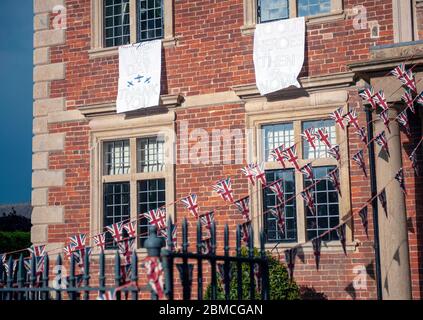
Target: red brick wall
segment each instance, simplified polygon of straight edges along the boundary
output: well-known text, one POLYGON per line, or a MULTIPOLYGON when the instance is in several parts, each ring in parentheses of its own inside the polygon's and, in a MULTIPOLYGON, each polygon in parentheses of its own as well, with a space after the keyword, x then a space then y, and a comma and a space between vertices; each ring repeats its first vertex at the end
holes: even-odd
MULTIPOLYGON (((243 24, 243 0, 181 0, 175 2, 175 35, 180 43, 176 48, 164 48, 162 94, 173 94, 180 93, 187 96, 226 91, 235 85, 255 83, 252 57, 253 36, 241 36, 240 28, 243 24)), ((90 48, 90 0, 67 0, 66 4, 67 10, 66 44, 51 49, 51 62, 66 62, 66 80, 53 82, 51 86, 51 97, 66 97, 68 111, 79 106, 115 101, 117 92, 118 56, 90 59, 87 52, 90 48)), ((347 64, 369 58, 369 46, 393 43, 391 1, 367 0, 344 0, 345 11, 359 4, 366 6, 369 21, 377 20, 380 26, 380 39, 370 39, 368 30, 354 30, 352 18, 307 26, 306 63, 300 76, 315 76, 348 71, 347 64)), ((50 169, 64 169, 66 176, 65 187, 49 188, 49 205, 65 206, 65 224, 49 226, 48 234, 50 242, 61 242, 69 236, 78 232, 89 233, 90 215, 90 173, 89 128, 86 121, 49 126, 50 132, 66 132, 66 147, 64 152, 55 152, 49 156, 50 169)), ((298 282, 325 293, 328 298, 375 298, 374 281, 368 278, 368 290, 353 293, 349 287, 354 277, 352 270, 357 265, 368 265, 372 263, 373 257, 371 237, 367 240, 358 218, 354 218, 353 228, 354 238, 359 244, 357 251, 347 257, 340 253, 326 253, 322 255, 321 270, 315 272, 313 254, 306 253, 304 263, 297 262, 295 274, 298 282)), ((193 192, 198 195, 202 213, 224 203, 212 194, 211 185, 222 177, 229 176, 233 178, 236 197, 246 194, 247 187, 246 180, 242 179, 237 165, 200 165, 182 164, 176 166, 176 199, 193 192)), ((221 105, 212 107, 193 108, 177 111, 177 127, 183 119, 189 122, 189 129, 202 128, 207 130, 245 128, 244 109, 242 105, 221 105)), ((407 211, 416 232, 410 234, 411 261, 414 298, 420 298, 422 283, 421 277, 422 263, 421 233, 422 217, 415 200, 422 191, 418 188, 411 192, 407 202, 407 211)), ((352 163, 350 172, 353 210, 359 208, 370 196, 369 182, 362 177, 361 171, 352 163)), ((234 210, 219 208, 216 212, 219 227, 228 222, 231 230, 241 221, 234 210)), ((350 156, 359 150, 360 143, 355 134, 350 132, 350 156)), ((407 169, 407 185, 422 185, 407 169)), ((195 239, 195 221, 190 217, 190 239, 195 239)), ((356 106, 360 99, 351 91, 350 104, 356 106)), ((187 215, 179 203, 176 209, 178 217, 187 215)), ((218 242, 223 243, 223 229, 218 230, 218 242)), ((404 151, 404 166, 410 167, 404 151)), ((365 123, 364 114, 360 112, 360 122, 365 123)), ((407 151, 411 148, 402 135, 407 151)), ((372 235, 372 224, 370 219, 369 234, 372 235)))

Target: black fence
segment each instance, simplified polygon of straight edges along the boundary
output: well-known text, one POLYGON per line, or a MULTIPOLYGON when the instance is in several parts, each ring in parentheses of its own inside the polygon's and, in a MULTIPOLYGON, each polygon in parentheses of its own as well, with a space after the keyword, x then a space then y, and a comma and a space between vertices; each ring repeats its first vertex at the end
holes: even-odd
MULTIPOLYGON (((166 239, 158 236, 156 228, 151 226, 149 230, 149 236, 145 243, 147 251, 147 259, 158 259, 161 263, 161 275, 163 279, 163 297, 173 301, 175 294, 175 272, 181 286, 183 300, 192 299, 192 288, 195 283, 197 293, 195 299, 202 300, 206 298, 214 300, 223 295, 225 299, 269 299, 269 267, 264 245, 264 236, 261 235, 260 250, 255 252, 253 244, 254 235, 250 227, 248 238, 242 238, 248 244, 246 249, 242 250, 241 241, 242 231, 241 226, 237 226, 235 255, 230 255, 229 229, 226 224, 224 231, 223 255, 217 255, 216 226, 214 222, 208 227, 208 237, 203 240, 202 227, 199 220, 197 226, 196 252, 189 252, 188 231, 188 222, 184 220, 182 226, 182 246, 178 249, 172 237, 174 226, 169 218, 166 239), (243 281, 243 272, 249 272, 248 282, 243 281), (196 272, 196 281, 194 282, 194 268, 196 272), (234 298, 233 290, 237 290, 234 298), (248 296, 244 293, 248 289, 248 296), (260 297, 256 296, 259 291, 260 297)), ((137 253, 132 251, 129 265, 122 266, 121 254, 117 250, 114 262, 114 278, 106 287, 106 255, 102 252, 95 256, 95 266, 99 268, 94 287, 89 284, 94 280, 91 270, 94 256, 90 254, 91 248, 85 248, 81 255, 70 254, 69 276, 63 274, 63 264, 62 255, 58 254, 51 274, 48 253, 40 258, 32 257, 28 259, 21 255, 18 260, 8 259, 6 266, 0 263, 0 300, 87 300, 91 299, 114 300, 138 300, 141 292, 151 293, 151 299, 158 299, 160 295, 153 284, 139 286, 140 278, 138 271, 139 264, 137 253), (77 275, 76 269, 81 270, 77 275)), ((143 272, 142 277, 148 277, 143 272)))

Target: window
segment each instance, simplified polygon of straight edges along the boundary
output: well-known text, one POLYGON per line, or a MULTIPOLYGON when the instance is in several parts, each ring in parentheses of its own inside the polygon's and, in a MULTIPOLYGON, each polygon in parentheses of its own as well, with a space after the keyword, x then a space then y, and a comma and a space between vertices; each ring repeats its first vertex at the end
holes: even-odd
POLYGON ((108 47, 118 46, 130 43, 130 29, 129 0, 104 0, 104 26, 105 46, 108 47))
MULTIPOLYGON (((264 159, 267 180, 269 184, 276 181, 282 182, 285 202, 284 209, 285 219, 284 232, 280 231, 276 218, 268 211, 278 204, 278 199, 270 188, 265 188, 262 193, 261 205, 261 211, 266 213, 263 220, 267 243, 280 242, 285 244, 307 241, 338 225, 342 216, 349 211, 342 207, 347 205, 348 190, 341 190, 341 194, 345 194, 345 199, 338 195, 336 188, 329 179, 324 179, 333 170, 338 166, 340 174, 340 180, 348 173, 347 163, 339 166, 338 161, 330 156, 326 146, 318 140, 315 141, 315 151, 301 135, 304 130, 309 128, 324 129, 328 135, 328 139, 332 145, 340 144, 342 158, 346 152, 345 143, 341 145, 340 133, 333 120, 325 119, 303 119, 286 121, 274 124, 274 116, 268 114, 268 122, 257 122, 260 140, 258 160, 264 159), (282 145, 289 147, 295 144, 298 158, 298 163, 301 167, 311 162, 314 178, 318 180, 323 179, 311 189, 317 214, 313 215, 299 193, 311 185, 312 181, 296 170, 293 165, 286 161, 284 167, 269 154, 272 150, 282 145)), ((339 239, 335 231, 324 236, 323 241, 330 241, 339 239)), ((343 182, 341 188, 348 188, 343 182)))
POLYGON ((266 22, 276 20, 289 18, 289 4, 288 0, 259 0, 258 14, 260 22, 266 22))
POLYGON ((331 0, 298 0, 297 3, 297 8, 298 16, 311 16, 321 14, 329 13, 331 10, 331 0))
MULTIPOLYGON (((139 214, 148 212, 150 210, 160 208, 166 204, 167 168, 165 161, 165 139, 157 136, 149 136, 147 137, 135 137, 110 141, 104 141, 102 144, 103 166, 103 174, 102 178, 103 184, 103 227, 109 225, 122 221, 133 221, 138 219, 138 230, 139 246, 143 248, 144 242, 148 235, 148 223, 145 218, 141 218, 139 214)), ((107 242, 111 243, 112 238, 108 236, 107 242)), ((115 247, 111 245, 108 247, 115 247)))
POLYGON ((137 6, 138 12, 137 10, 138 31, 137 36, 138 42, 156 39, 162 38, 163 34, 163 9, 162 0, 139 0, 137 6))

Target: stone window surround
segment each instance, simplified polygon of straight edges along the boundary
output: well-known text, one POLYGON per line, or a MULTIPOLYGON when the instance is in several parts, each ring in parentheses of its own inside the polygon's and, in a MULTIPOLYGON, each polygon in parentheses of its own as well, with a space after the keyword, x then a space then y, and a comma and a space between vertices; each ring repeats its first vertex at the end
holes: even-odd
MULTIPOLYGON (((313 106, 302 108, 297 111, 276 109, 263 112, 255 112, 247 115, 247 127, 253 129, 253 133, 248 138, 249 140, 248 145, 252 149, 248 150, 249 162, 254 161, 260 162, 263 157, 263 140, 260 134, 260 128, 264 125, 268 124, 294 122, 294 141, 298 144, 297 155, 302 155, 303 140, 300 135, 301 129, 301 123, 304 121, 327 119, 329 114, 338 107, 343 106, 345 111, 347 108, 347 103, 333 105, 313 106)), ((349 182, 349 167, 347 139, 347 134, 336 125, 337 142, 340 146, 341 156, 340 176, 342 196, 339 196, 340 211, 340 221, 344 221, 347 218, 351 211, 350 189, 349 182)), ((283 243, 279 244, 279 249, 286 249, 306 241, 306 223, 304 202, 297 199, 297 206, 296 210, 297 218, 297 239, 298 243, 283 243)), ((255 187, 250 186, 250 190, 252 216, 257 216, 257 213, 262 212, 263 204, 263 197, 261 192, 255 187)), ((312 161, 313 166, 337 165, 337 161, 333 159, 327 158, 313 161, 313 159, 300 161, 300 166, 312 161)), ((342 250, 339 241, 336 240, 325 242, 321 250, 337 251, 342 250)), ((347 246, 348 250, 354 250, 356 245, 353 241, 352 228, 351 222, 347 222, 347 246)), ((296 193, 303 189, 303 177, 301 173, 295 172, 296 193)), ((277 162, 265 162, 265 170, 279 169, 283 168, 277 162)), ((252 227, 256 230, 260 230, 264 222, 264 216, 259 219, 254 219, 252 227)), ((312 250, 310 242, 303 247, 306 252, 312 250)), ((274 247, 275 243, 270 243, 265 246, 270 249, 274 247)), ((255 241, 258 241, 257 232, 255 241)), ((287 164, 287 168, 292 167, 287 164)))
MULTIPOLYGON (((165 115, 158 115, 151 118, 139 118, 127 120, 120 115, 103 117, 94 119, 90 122, 91 130, 91 158, 90 171, 92 176, 91 181, 90 234, 93 235, 103 232, 104 225, 103 224, 104 211, 103 204, 103 183, 112 182, 130 181, 130 214, 131 220, 137 219, 138 198, 137 193, 137 181, 147 179, 166 178, 166 203, 173 203, 175 198, 174 181, 174 165, 166 164, 164 170, 159 172, 139 173, 132 169, 130 174, 123 175, 109 176, 103 176, 103 143, 109 141, 126 139, 130 139, 131 168, 136 168, 136 146, 136 141, 138 138, 149 137, 165 133, 165 148, 166 152, 165 157, 166 163, 175 157, 174 156, 171 140, 175 131, 174 126, 174 112, 170 112, 165 115)), ((167 206, 167 212, 174 221, 174 206, 167 206)), ((146 253, 145 248, 139 248, 137 240, 137 252, 142 253, 146 253)), ((115 250, 106 250, 106 255, 111 255, 115 254, 115 250)), ((95 252, 99 250, 94 247, 95 252)))
MULTIPOLYGON (((118 55, 118 47, 112 47, 106 48, 103 44, 104 40, 103 37, 104 31, 103 24, 104 26, 103 15, 103 0, 91 0, 91 48, 88 53, 91 59, 107 56, 118 55)), ((163 0, 164 30, 164 36, 162 40, 163 47, 171 47, 176 45, 176 41, 174 35, 174 23, 173 0, 163 0)), ((130 0, 130 43, 137 43, 137 24, 135 23, 136 19, 136 0, 130 0)))
MULTIPOLYGON (((323 14, 314 16, 305 17, 307 24, 314 24, 328 22, 341 19, 345 19, 345 14, 343 8, 343 0, 332 0, 332 9, 330 13, 323 14)), ((242 35, 250 35, 254 34, 255 26, 257 23, 257 0, 244 0, 244 24, 241 28, 242 35)), ((291 19, 297 16, 297 9, 296 0, 289 0, 289 13, 291 19)))

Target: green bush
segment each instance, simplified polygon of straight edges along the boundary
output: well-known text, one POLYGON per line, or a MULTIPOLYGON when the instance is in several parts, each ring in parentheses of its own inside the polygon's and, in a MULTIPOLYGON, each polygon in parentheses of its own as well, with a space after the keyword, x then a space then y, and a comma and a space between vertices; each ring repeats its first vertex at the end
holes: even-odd
POLYGON ((23 249, 27 248, 31 246, 30 237, 30 232, 16 231, 10 232, 0 231, 0 253, 14 251, 23 249))
MULTIPOLYGON (((270 296, 270 300, 295 300, 300 299, 300 290, 296 283, 289 279, 288 272, 285 266, 283 265, 271 255, 267 254, 267 256, 269 263, 269 274, 270 296)), ((249 299, 250 279, 250 269, 249 264, 242 264, 242 299, 249 299)), ((230 300, 238 300, 237 279, 237 270, 236 263, 232 263, 231 273, 230 294, 230 300)), ((217 300, 224 300, 225 298, 224 290, 221 283, 218 283, 217 290, 217 300)), ((206 291, 205 298, 210 301, 211 298, 211 285, 209 285, 206 291)), ((247 257, 248 253, 246 248, 242 248, 242 256, 247 257)), ((261 293, 256 289, 256 299, 261 299, 261 293)), ((253 250, 256 257, 260 256, 257 250, 253 250)))

